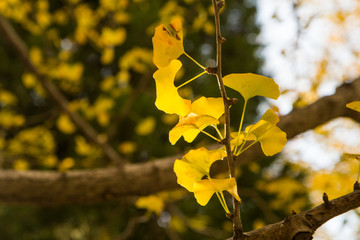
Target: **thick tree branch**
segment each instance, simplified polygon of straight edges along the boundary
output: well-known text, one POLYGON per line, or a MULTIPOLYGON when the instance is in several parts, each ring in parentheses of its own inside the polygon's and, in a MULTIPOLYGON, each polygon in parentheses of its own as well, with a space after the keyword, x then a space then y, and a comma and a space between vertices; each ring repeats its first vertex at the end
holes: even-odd
POLYGON ((64 112, 66 112, 71 120, 84 135, 88 139, 98 145, 103 151, 106 157, 112 161, 120 166, 120 163, 123 162, 121 158, 113 148, 105 141, 98 138, 98 134, 93 127, 76 113, 71 111, 68 107, 68 102, 64 95, 49 81, 46 76, 39 71, 36 66, 34 66, 30 59, 28 55, 27 48, 23 41, 15 31, 8 21, 0 15, 0 31, 9 44, 15 51, 23 63, 28 67, 31 72, 35 74, 40 81, 42 85, 45 90, 49 95, 64 112))
MULTIPOLYGON (((4 171, 0 171, 0 202, 5 203, 12 203, 35 204, 41 205, 48 204, 52 204, 56 205, 77 203, 83 204, 108 200, 115 200, 125 196, 136 195, 145 195, 177 187, 176 177, 173 171, 173 163, 176 158, 180 158, 182 156, 174 156, 139 164, 128 164, 124 166, 124 170, 120 173, 116 168, 112 168, 91 170, 79 170, 69 171, 65 174, 49 171, 31 171, 23 172, 8 170, 4 171)), ((306 107, 294 110, 286 116, 281 116, 279 124, 281 129, 287 133, 289 140, 297 135, 338 117, 349 116, 349 110, 345 107, 346 103, 360 99, 360 78, 351 83, 345 84, 338 88, 335 94, 320 99, 316 102, 306 107)), ((251 161, 255 161, 263 158, 263 155, 259 147, 255 147, 243 153, 241 158, 237 162, 238 165, 246 164, 251 161)), ((220 167, 214 170, 218 172, 225 170, 220 167)))
MULTIPOLYGON (((285 218, 283 221, 273 224, 268 225, 264 227, 244 234, 245 235, 244 240, 311 240, 314 233, 322 224, 335 217, 353 209, 360 207, 360 190, 356 190, 353 192, 330 201, 327 205, 324 203, 314 208, 299 214, 294 214, 285 218)), ((227 240, 233 240, 231 238, 227 240)))

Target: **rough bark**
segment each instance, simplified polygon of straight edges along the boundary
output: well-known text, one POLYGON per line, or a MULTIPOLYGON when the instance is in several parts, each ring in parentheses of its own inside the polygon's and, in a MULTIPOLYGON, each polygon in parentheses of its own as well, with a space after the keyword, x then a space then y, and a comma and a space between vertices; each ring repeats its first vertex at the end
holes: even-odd
MULTIPOLYGON (((82 204, 111 200, 115 200, 125 196, 145 195, 177 187, 176 177, 173 171, 173 161, 181 156, 175 156, 137 164, 125 164, 124 168, 120 171, 116 168, 110 168, 90 170, 77 170, 69 171, 65 174, 49 171, 27 171, 23 172, 8 170, 4 170, 0 171, 0 202, 5 203, 48 205, 52 205, 71 204, 75 203, 82 204)), ((287 133, 289 140, 297 135, 324 123, 332 119, 343 116, 350 116, 351 111, 345 108, 346 103, 360 99, 360 78, 351 83, 345 84, 338 88, 334 95, 321 98, 316 102, 306 107, 300 109, 296 109, 287 115, 280 118, 279 126, 287 133)), ((247 151, 236 162, 237 166, 253 161, 262 159, 263 155, 259 147, 257 146, 247 151)), ((214 170, 216 173, 222 171, 221 166, 214 170)), ((352 116, 355 118, 356 114, 352 116)))
MULTIPOLYGON (((356 208, 360 206, 360 190, 354 190, 356 191, 322 204, 300 214, 294 214, 287 217, 282 221, 268 225, 262 228, 245 233, 243 240, 311 240, 314 233, 320 226, 329 220, 348 211, 356 208)), ((227 240, 233 240, 231 238, 227 240)))

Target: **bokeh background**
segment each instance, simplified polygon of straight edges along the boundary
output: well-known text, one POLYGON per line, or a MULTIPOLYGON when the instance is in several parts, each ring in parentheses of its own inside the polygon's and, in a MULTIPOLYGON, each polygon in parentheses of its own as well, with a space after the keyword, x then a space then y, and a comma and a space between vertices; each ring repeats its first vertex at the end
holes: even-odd
MULTIPOLYGON (((46 75, 67 98, 70 110, 79 113, 99 134, 99 138, 106 139, 118 153, 132 163, 139 163, 185 152, 195 146, 206 146, 212 142, 200 135, 192 145, 180 140, 174 147, 168 142, 168 133, 178 120, 176 116, 167 115, 155 108, 155 85, 151 75, 156 69, 152 62, 152 48, 151 39, 155 27, 161 23, 167 24, 176 16, 183 18, 185 51, 205 66, 214 66, 215 48, 213 9, 209 0, 150 1, 140 0, 64 0, 60 1, 4 0, 0 2, 0 15, 8 20, 27 46, 30 59, 42 74, 46 75)), ((245 124, 252 124, 269 106, 284 115, 294 108, 305 106, 324 96, 334 93, 336 87, 359 76, 360 70, 360 2, 356 0, 256 0, 227 0, 221 16, 222 32, 227 41, 223 46, 223 74, 251 72, 273 77, 280 87, 282 95, 278 101, 265 102, 262 98, 253 99, 248 106, 245 124)), ((147 198, 125 197, 119 201, 85 205, 49 206, 0 205, 0 239, 88 240, 129 239, 224 239, 231 236, 232 224, 224 215, 223 209, 214 197, 206 207, 199 206, 191 194, 180 188, 155 194, 147 198)), ((322 192, 326 191, 331 199, 350 192, 358 173, 358 161, 341 158, 343 152, 360 153, 360 125, 349 119, 337 119, 306 133, 289 142, 281 155, 244 165, 239 170, 239 194, 243 200, 242 211, 244 230, 248 231, 281 220, 294 210, 299 212, 321 202, 322 192)), ((0 36, 0 169, 59 171, 70 171, 74 169, 92 169, 111 166, 99 147, 87 140, 64 112, 60 110, 43 89, 37 77, 26 68, 4 38, 0 36)), ((314 240, 356 239, 359 234, 359 211, 353 211, 319 229, 314 240)), ((181 90, 181 96, 194 100, 200 96, 216 97, 220 95, 215 78, 203 76, 181 90)), ((199 73, 200 69, 185 57, 181 57, 184 66, 178 76, 177 85, 199 73)), ((242 98, 229 90, 230 95, 241 100, 231 110, 233 123, 239 122, 242 98)))

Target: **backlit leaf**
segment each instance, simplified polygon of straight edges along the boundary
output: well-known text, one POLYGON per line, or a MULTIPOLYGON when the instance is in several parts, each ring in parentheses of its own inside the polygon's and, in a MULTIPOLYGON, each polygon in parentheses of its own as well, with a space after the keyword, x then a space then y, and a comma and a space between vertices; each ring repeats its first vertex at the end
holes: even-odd
POLYGON ((176 73, 178 72, 182 65, 182 63, 178 60, 173 60, 167 67, 159 69, 152 75, 155 80, 156 84, 156 93, 157 97, 155 103, 158 109, 163 111, 169 114, 173 114, 174 113, 180 116, 186 116, 190 111, 191 101, 183 98, 179 96, 177 89, 174 85, 174 81, 176 73))
POLYGON ((360 101, 353 101, 353 102, 346 104, 346 108, 347 107, 356 111, 360 112, 360 101))
POLYGON ((210 116, 200 116, 194 113, 190 113, 185 117, 180 119, 179 123, 169 132, 169 138, 170 142, 174 145, 178 140, 181 136, 183 136, 186 142, 192 142, 201 131, 205 128, 210 125, 218 124, 219 122, 218 120, 210 116))
POLYGON ((208 126, 213 125, 219 124, 218 118, 220 118, 224 113, 224 107, 223 103, 222 98, 208 98, 202 97, 195 101, 191 105, 191 112, 184 117, 180 117, 178 124, 169 132, 169 139, 172 144, 175 144, 182 135, 187 142, 192 142, 200 132, 202 130, 208 126))
POLYGON ((240 201, 240 197, 238 196, 237 187, 236 181, 235 178, 230 178, 228 179, 206 179, 195 182, 193 187, 194 195, 200 205, 204 206, 207 204, 214 193, 217 192, 227 191, 234 197, 239 201, 240 201))
POLYGON ((177 58, 184 53, 183 42, 183 36, 182 25, 180 19, 176 17, 170 24, 171 28, 175 33, 173 34, 162 24, 156 27, 154 37, 152 38, 153 48, 153 55, 154 53, 153 60, 154 64, 159 68, 165 67, 173 60, 177 58))
POLYGON ((181 160, 177 159, 174 165, 174 171, 177 176, 177 182, 189 191, 193 192, 193 188, 194 182, 201 180, 205 176, 209 176, 210 172, 210 168, 213 162, 221 159, 227 155, 222 149, 214 150, 208 150, 204 148, 200 148, 195 150, 190 150, 187 154, 183 156, 181 160))
POLYGON ((260 142, 263 151, 266 156, 271 156, 281 151, 285 145, 287 140, 286 137, 286 133, 276 126, 276 123, 280 120, 276 114, 273 110, 269 109, 256 124, 251 125, 246 128, 244 132, 240 132, 239 139, 236 138, 238 133, 232 133, 233 140, 231 141, 232 145, 240 145, 245 139, 248 141, 253 141, 260 142))
POLYGON ((226 75, 223 79, 225 85, 237 91, 244 97, 245 101, 255 96, 261 96, 276 99, 279 97, 280 93, 278 86, 273 79, 259 75, 250 73, 246 73, 244 74, 232 74, 226 75))

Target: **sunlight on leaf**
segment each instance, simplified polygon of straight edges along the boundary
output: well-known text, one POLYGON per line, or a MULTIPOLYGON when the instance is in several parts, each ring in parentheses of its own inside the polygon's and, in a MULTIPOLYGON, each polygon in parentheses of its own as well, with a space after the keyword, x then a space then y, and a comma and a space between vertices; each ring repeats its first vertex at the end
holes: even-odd
POLYGON ((244 97, 245 101, 255 96, 261 96, 276 99, 279 97, 280 93, 278 86, 273 79, 259 75, 250 73, 246 73, 244 74, 232 74, 226 75, 223 79, 225 85, 237 91, 244 97))
POLYGON ((185 117, 180 119, 179 123, 169 132, 169 141, 174 145, 179 139, 182 135, 184 137, 185 141, 190 142, 192 142, 201 131, 205 128, 210 125, 218 124, 219 122, 218 120, 210 116, 200 116, 194 113, 190 113, 185 117))
POLYGON ((183 42, 183 35, 182 26, 181 22, 179 18, 175 18, 170 24, 173 31, 175 31, 174 35, 162 24, 156 27, 154 37, 152 38, 153 46, 153 55, 154 53, 153 60, 154 64, 159 68, 165 67, 173 60, 177 58, 184 53, 183 42))
POLYGON ((200 132, 208 126, 220 124, 218 120, 224 113, 224 107, 223 102, 221 98, 208 98, 202 97, 194 101, 191 105, 191 112, 184 117, 180 117, 178 124, 169 132, 169 138, 170 142, 174 145, 179 139, 182 135, 186 142, 192 142, 200 132))
POLYGON ((234 197, 239 201, 240 201, 240 197, 238 196, 237 187, 236 181, 235 178, 231 178, 227 179, 206 179, 195 182, 194 185, 193 189, 195 197, 200 205, 204 206, 207 204, 214 193, 217 192, 227 191, 234 197))
POLYGON ((353 101, 353 102, 346 104, 346 108, 347 107, 356 111, 360 112, 360 101, 353 101))
MULTIPOLYGON (((239 140, 236 139, 232 140, 232 145, 237 142, 239 146, 244 140, 251 141, 260 142, 263 151, 266 156, 271 156, 281 151, 285 145, 287 140, 286 137, 286 133, 282 131, 279 127, 276 126, 276 123, 279 122, 279 118, 273 110, 269 109, 256 124, 251 125, 246 128, 244 132, 241 132, 239 136, 239 140)), ((232 137, 236 137, 236 134, 232 134, 232 137)))
POLYGON ((194 182, 201 180, 205 176, 209 176, 212 163, 225 157, 227 155, 223 149, 212 150, 208 150, 204 148, 200 148, 195 150, 190 150, 187 154, 183 156, 181 160, 177 159, 174 165, 174 170, 177 176, 177 182, 189 191, 193 191, 194 182))
POLYGON ((167 67, 159 69, 152 75, 155 80, 156 84, 156 93, 157 97, 155 103, 156 107, 161 110, 169 114, 173 114, 174 113, 180 116, 186 116, 190 111, 191 101, 183 98, 179 96, 177 89, 174 85, 174 81, 176 73, 178 72, 182 65, 182 63, 178 60, 173 60, 167 67))

